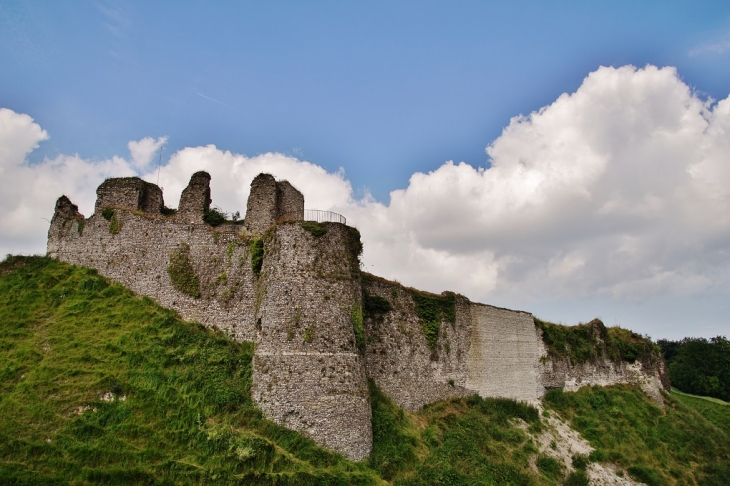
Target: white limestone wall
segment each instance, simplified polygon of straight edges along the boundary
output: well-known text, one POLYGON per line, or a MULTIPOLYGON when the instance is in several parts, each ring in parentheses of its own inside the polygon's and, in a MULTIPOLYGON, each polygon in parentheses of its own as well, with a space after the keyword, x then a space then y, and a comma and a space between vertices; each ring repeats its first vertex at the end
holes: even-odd
POLYGON ((474 391, 483 397, 501 397, 524 401, 537 401, 544 393, 539 366, 544 347, 534 324, 533 317, 530 313, 500 308, 482 304, 471 303, 471 322, 470 343, 466 360, 467 370, 466 388, 474 391))

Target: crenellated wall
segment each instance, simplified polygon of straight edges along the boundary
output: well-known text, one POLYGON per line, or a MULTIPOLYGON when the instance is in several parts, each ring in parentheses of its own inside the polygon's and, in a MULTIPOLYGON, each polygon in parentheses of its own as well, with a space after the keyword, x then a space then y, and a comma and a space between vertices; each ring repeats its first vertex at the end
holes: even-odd
POLYGON ((211 227, 202 219, 211 202, 209 174, 198 171, 183 192, 175 215, 165 209, 161 189, 138 178, 109 179, 99 186, 94 214, 86 219, 66 196, 59 197, 48 235, 48 255, 70 263, 96 268, 100 273, 179 312, 186 319, 224 330, 231 338, 255 342, 252 395, 267 417, 357 461, 370 454, 372 438, 368 377, 402 408, 413 411, 437 400, 473 394, 536 401, 551 387, 572 389, 591 384, 634 383, 661 404, 661 389, 668 386, 662 358, 645 363, 616 363, 604 357, 583 365, 548 356, 541 334, 530 313, 470 302, 466 297, 446 292, 440 296, 419 291, 359 271, 359 232, 338 222, 303 226, 304 197, 290 184, 263 173, 253 180, 244 221, 211 227), (254 252, 263 257, 259 268, 252 263, 254 252))

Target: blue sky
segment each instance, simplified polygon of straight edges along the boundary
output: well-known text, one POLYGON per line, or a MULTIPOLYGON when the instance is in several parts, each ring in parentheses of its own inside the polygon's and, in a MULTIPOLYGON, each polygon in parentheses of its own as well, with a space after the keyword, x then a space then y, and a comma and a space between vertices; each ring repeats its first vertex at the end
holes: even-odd
POLYGON ((30 156, 35 161, 59 153, 78 153, 84 157, 101 158, 123 153, 128 140, 151 136, 168 136, 167 155, 182 147, 209 144, 248 155, 273 151, 298 155, 333 171, 342 166, 356 189, 366 189, 384 202, 391 190, 404 187, 413 172, 433 170, 447 160, 464 161, 477 167, 489 164, 484 149, 516 115, 531 112, 576 89, 587 74, 602 65, 610 66, 655 64, 676 66, 682 78, 691 86, 717 99, 726 97, 730 81, 730 57, 709 51, 692 55, 703 47, 730 41, 730 4, 724 2, 252 2, 21 2, 9 0, 0 9, 0 65, 6 66, 0 80, 0 105, 31 115, 52 137, 30 156))
POLYGON ((730 196, 730 134, 724 101, 730 93, 730 3, 725 1, 677 2, 422 2, 53 2, 4 0, 0 5, 0 87, 0 167, 6 179, 0 194, 0 252, 43 252, 48 209, 62 192, 84 208, 92 205, 94 188, 103 177, 136 173, 155 182, 157 161, 161 159, 161 180, 170 206, 194 169, 204 168, 213 174, 213 200, 229 211, 244 210, 248 184, 255 170, 266 170, 303 188, 308 202, 345 213, 364 233, 367 270, 432 291, 455 290, 480 301, 530 310, 543 317, 568 323, 599 317, 659 337, 727 334, 730 285, 730 222, 723 218, 730 196), (21 193, 11 174, 33 182, 21 193))

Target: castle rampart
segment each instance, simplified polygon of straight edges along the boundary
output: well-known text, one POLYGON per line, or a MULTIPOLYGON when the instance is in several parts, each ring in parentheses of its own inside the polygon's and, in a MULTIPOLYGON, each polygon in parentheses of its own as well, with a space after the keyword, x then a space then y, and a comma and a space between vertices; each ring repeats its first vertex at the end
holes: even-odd
POLYGON ((179 312, 186 319, 224 330, 232 339, 255 341, 252 396, 267 417, 357 461, 369 455, 372 439, 368 377, 400 406, 411 411, 437 400, 476 393, 535 402, 551 387, 575 388, 588 384, 635 383, 660 403, 664 364, 618 363, 603 358, 579 365, 547 355, 540 328, 536 327, 531 314, 471 302, 465 297, 447 292, 440 295, 425 293, 359 271, 359 232, 341 223, 303 223, 303 196, 290 184, 263 173, 253 181, 244 221, 212 227, 202 219, 211 203, 210 175, 198 171, 183 192, 176 214, 165 211, 161 189, 137 178, 109 179, 99 186, 94 214, 86 219, 65 195, 58 199, 48 235, 48 255, 70 263, 96 268, 100 273, 179 312))

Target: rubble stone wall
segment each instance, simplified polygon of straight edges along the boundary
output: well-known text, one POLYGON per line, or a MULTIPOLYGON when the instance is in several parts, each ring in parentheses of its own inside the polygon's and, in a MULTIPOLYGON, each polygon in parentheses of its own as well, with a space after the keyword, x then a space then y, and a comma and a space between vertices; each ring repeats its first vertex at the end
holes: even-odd
POLYGON ((434 401, 475 393, 466 388, 467 374, 467 352, 469 343, 470 321, 469 302, 465 297, 456 296, 456 321, 453 326, 447 322, 441 322, 439 337, 435 347, 429 347, 417 314, 412 294, 413 289, 409 289, 397 283, 378 278, 369 277, 364 280, 364 292, 388 300, 393 310, 389 312, 366 317, 364 322, 368 345, 365 353, 366 367, 369 375, 380 389, 401 407, 413 412, 434 401))
POLYGON ((357 349, 352 316, 361 307, 361 291, 357 259, 348 254, 350 229, 341 224, 326 223, 326 234, 315 236, 295 222, 281 224, 265 236, 265 261, 261 274, 260 321, 253 370, 252 397, 270 419, 287 427, 301 431, 327 447, 338 451, 355 460, 366 458, 372 447, 371 412, 367 380, 363 361, 357 349))

